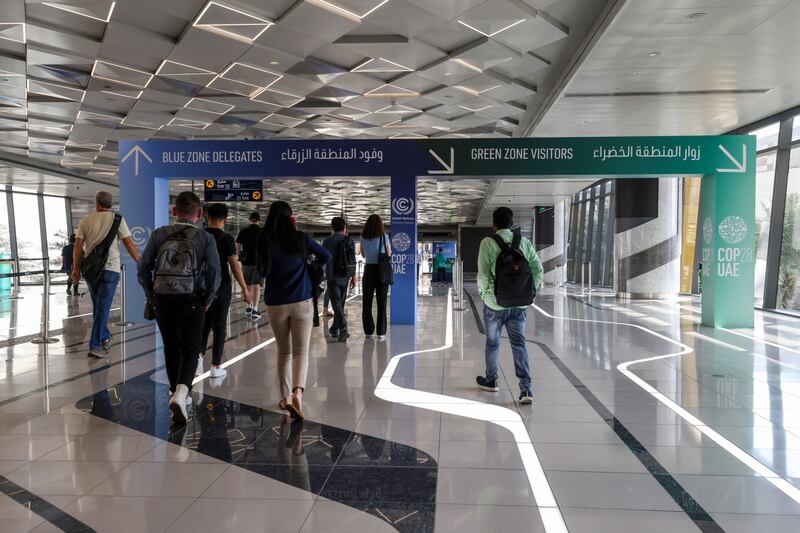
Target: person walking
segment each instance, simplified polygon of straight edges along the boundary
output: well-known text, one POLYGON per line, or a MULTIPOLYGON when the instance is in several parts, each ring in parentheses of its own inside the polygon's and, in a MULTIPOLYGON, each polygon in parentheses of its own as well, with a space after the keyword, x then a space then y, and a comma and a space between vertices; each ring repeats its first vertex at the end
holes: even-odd
POLYGON ((122 216, 111 211, 113 200, 111 193, 104 191, 97 191, 95 198, 95 213, 89 214, 80 221, 76 235, 73 251, 71 278, 76 287, 83 274, 87 283, 93 306, 93 320, 90 337, 88 356, 94 358, 106 358, 112 335, 108 328, 108 323, 111 307, 120 277, 120 260, 119 241, 121 240, 127 251, 135 261, 139 261, 139 253, 132 239, 129 227, 122 216))
POLYGON ((303 420, 302 401, 308 368, 309 347, 314 313, 310 258, 322 267, 330 261, 331 257, 328 251, 307 235, 296 228, 296 222, 289 204, 281 200, 271 204, 263 230, 258 241, 258 252, 259 270, 266 279, 264 297, 270 324, 276 340, 278 363, 278 376, 281 393, 280 408, 288 411, 291 417, 297 420, 303 420))
POLYGON ((367 219, 362 230, 359 246, 359 253, 365 260, 365 265, 362 283, 363 306, 362 311, 362 324, 367 339, 372 338, 376 334, 379 341, 384 341, 387 329, 387 301, 389 285, 381 282, 378 263, 380 254, 392 255, 389 239, 385 232, 383 222, 379 215, 373 213, 367 219), (377 323, 373 320, 372 305, 374 297, 377 301, 377 323))
POLYGON ((437 274, 437 282, 440 284, 446 284, 446 272, 447 260, 445 256, 442 248, 438 248, 434 261, 434 267, 437 274))
POLYGON ((209 334, 213 330, 214 335, 212 349, 212 365, 210 371, 210 378, 222 378, 228 373, 221 366, 226 337, 227 317, 231 302, 232 288, 231 273, 242 289, 244 301, 250 301, 250 294, 236 252, 234 238, 224 230, 228 214, 228 207, 220 202, 210 205, 207 211, 208 221, 205 231, 214 238, 218 253, 221 271, 221 278, 220 285, 215 298, 205 314, 201 347, 203 355, 208 345, 209 334))
POLYGON ((332 259, 327 266, 327 294, 329 294, 333 310, 333 323, 329 331, 331 337, 335 337, 340 342, 345 342, 349 336, 347 322, 344 312, 344 308, 348 285, 356 270, 355 245, 353 240, 348 234, 346 219, 336 216, 331 221, 333 234, 323 242, 323 246, 330 252, 332 259))
POLYGON ((250 225, 239 232, 236 239, 236 252, 241 262, 244 278, 247 284, 250 296, 250 300, 245 300, 247 317, 255 321, 260 320, 262 315, 259 311, 259 301, 262 279, 257 267, 257 259, 258 241, 261 230, 259 226, 260 216, 258 212, 252 212, 249 217, 250 225))
POLYGON ((173 214, 177 219, 175 223, 155 230, 146 245, 138 266, 138 280, 154 307, 156 320, 162 337, 166 370, 171 394, 169 405, 175 423, 184 424, 187 419, 186 403, 191 401, 190 394, 198 363, 198 356, 200 352, 205 314, 215 298, 221 283, 221 271, 218 251, 214 237, 196 226, 203 213, 201 201, 194 193, 186 191, 179 194, 173 208, 173 214))
POLYGON ((71 274, 73 263, 73 256, 76 239, 76 234, 71 234, 68 240, 68 244, 63 247, 61 255, 62 261, 61 272, 67 273, 67 287, 66 291, 67 295, 73 294, 77 297, 79 282, 73 282, 72 279, 71 274), (72 292, 74 288, 74 293, 72 292))
POLYGON ((536 289, 540 286, 543 275, 543 267, 530 240, 512 232, 513 211, 506 207, 498 207, 493 214, 493 227, 495 233, 481 241, 478 258, 478 292, 484 304, 483 316, 486 333, 485 350, 486 375, 476 377, 479 389, 492 392, 500 391, 497 382, 499 366, 500 334, 504 325, 508 334, 521 393, 519 397, 520 404, 529 404, 533 402, 528 354, 526 344, 525 333, 527 308, 533 301, 536 289))

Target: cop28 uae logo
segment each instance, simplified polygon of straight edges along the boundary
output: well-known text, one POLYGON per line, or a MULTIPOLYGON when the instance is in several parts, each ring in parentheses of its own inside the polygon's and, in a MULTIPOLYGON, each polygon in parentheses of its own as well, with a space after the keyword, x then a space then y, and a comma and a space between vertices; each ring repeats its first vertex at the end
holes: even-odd
POLYGON ((142 248, 147 242, 150 236, 152 229, 146 226, 136 226, 131 229, 131 237, 134 243, 138 248, 142 248))
POLYGON ((706 217, 703 223, 702 230, 703 239, 706 244, 710 244, 713 237, 713 224, 710 217, 706 217))
POLYGON ((726 242, 730 244, 737 244, 744 240, 748 232, 748 226, 742 217, 738 216, 728 216, 723 218, 718 227, 720 237, 726 242))
POLYGON ((400 215, 407 215, 411 214, 414 210, 415 203, 413 199, 405 197, 395 198, 392 202, 392 209, 395 214, 400 215))
POLYGON ((406 233, 401 232, 393 235, 392 238, 392 245, 395 251, 400 252, 404 252, 408 250, 411 246, 411 241, 410 236, 406 233))

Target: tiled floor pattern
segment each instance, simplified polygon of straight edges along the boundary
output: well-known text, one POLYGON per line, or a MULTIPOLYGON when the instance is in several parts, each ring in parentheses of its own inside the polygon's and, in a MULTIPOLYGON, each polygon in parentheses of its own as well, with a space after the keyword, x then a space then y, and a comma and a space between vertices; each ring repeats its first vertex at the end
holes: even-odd
MULTIPOLYGON (((0 377, 0 474, 99 531, 159 531, 394 531, 391 522, 403 517, 367 513, 189 449, 83 412, 75 407, 77 400, 108 389, 111 406, 127 404, 129 417, 144 417, 147 403, 114 396, 112 385, 146 375, 162 364, 150 325, 127 331, 125 343, 115 346, 108 366, 87 363, 82 346, 68 347, 85 339, 88 323, 86 318, 61 320, 64 342, 49 347, 46 356, 30 343, 2 348, 7 363, 0 377), (56 382, 60 385, 31 393, 56 382)), ((507 432, 492 424, 388 403, 375 397, 373 391, 390 356, 416 339, 416 347, 442 344, 445 299, 442 295, 420 298, 418 328, 392 327, 388 343, 374 343, 356 335, 347 345, 331 344, 315 330, 305 410, 313 421, 417 448, 437 462, 435 531, 544 531, 519 456, 507 432)), ((475 391, 473 377, 482 371, 483 340, 470 311, 454 313, 455 344, 447 351, 414 357, 413 364, 399 368, 394 381, 402 386, 504 405, 521 413, 570 531, 697 531, 697 527, 539 347, 531 346, 536 404, 518 409, 510 350, 503 346, 501 392, 495 395, 475 391)), ((698 327, 696 301, 624 303, 594 296, 588 303, 559 292, 543 291, 536 303, 552 315, 638 323, 693 347, 694 353, 679 359, 642 364, 637 374, 795 485, 800 486, 800 388, 799 320, 759 312, 755 330, 739 332, 787 347, 780 348, 728 332, 698 327)), ((667 343, 635 330, 590 322, 559 323, 530 311, 527 337, 546 345, 727 532, 796 531, 800 506, 665 408, 615 369, 619 363, 663 353, 667 343)), ((208 394, 270 411, 278 399, 273 345, 230 367, 228 378, 208 394)), ((0 495, 3 531, 53 531, 53 526, 4 495, 0 495)), ((235 322, 228 358, 271 337, 271 329, 235 322)), ((72 306, 70 314, 85 314, 87 301, 68 305, 60 295, 53 295, 54 308, 72 306)), ((358 331, 359 299, 350 303, 350 315, 358 331)), ((12 309, 0 312, 0 330, 11 322, 12 309)), ((237 426, 249 417, 236 416, 237 426)))

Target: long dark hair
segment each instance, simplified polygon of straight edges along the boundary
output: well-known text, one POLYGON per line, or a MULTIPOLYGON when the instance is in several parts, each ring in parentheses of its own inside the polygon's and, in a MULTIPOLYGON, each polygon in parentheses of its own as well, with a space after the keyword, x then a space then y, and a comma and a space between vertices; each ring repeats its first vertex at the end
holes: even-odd
POLYGON ((376 214, 372 214, 367 219, 362 229, 361 237, 365 239, 372 239, 383 236, 385 233, 384 226, 381 217, 376 214))
POLYGON ((262 253, 268 253, 266 246, 272 241, 276 241, 283 250, 288 253, 294 255, 302 255, 304 252, 303 233, 297 230, 292 220, 292 210, 289 204, 283 201, 276 201, 271 204, 268 213, 265 223, 260 235, 259 243, 259 247, 262 253))

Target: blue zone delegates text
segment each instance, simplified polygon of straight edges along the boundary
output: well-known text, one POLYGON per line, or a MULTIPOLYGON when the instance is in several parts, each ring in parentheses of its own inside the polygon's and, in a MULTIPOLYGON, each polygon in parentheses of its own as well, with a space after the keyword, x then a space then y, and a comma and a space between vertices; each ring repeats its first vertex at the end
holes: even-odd
POLYGON ((243 150, 217 151, 208 150, 204 151, 168 151, 162 152, 162 163, 258 163, 263 161, 263 154, 261 150, 243 150))

